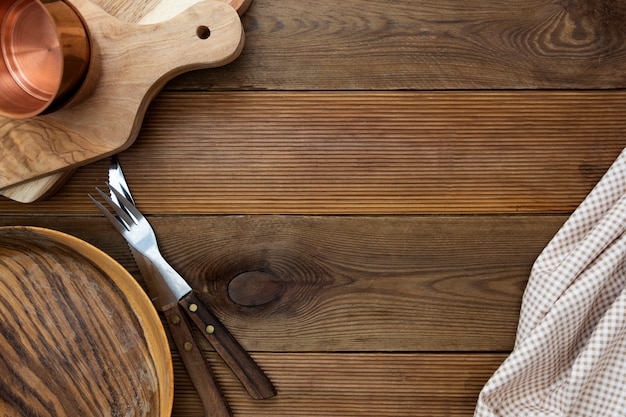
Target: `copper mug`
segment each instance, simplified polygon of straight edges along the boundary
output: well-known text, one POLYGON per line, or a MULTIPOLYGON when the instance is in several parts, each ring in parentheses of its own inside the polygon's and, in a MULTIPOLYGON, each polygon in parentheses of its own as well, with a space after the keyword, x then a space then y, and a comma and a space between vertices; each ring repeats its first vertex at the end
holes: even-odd
POLYGON ((4 0, 0 6, 0 44, 3 58, 0 62, 0 115, 15 119, 24 119, 57 110, 65 104, 78 90, 86 77, 91 55, 88 31, 78 12, 67 2, 60 0, 4 0))

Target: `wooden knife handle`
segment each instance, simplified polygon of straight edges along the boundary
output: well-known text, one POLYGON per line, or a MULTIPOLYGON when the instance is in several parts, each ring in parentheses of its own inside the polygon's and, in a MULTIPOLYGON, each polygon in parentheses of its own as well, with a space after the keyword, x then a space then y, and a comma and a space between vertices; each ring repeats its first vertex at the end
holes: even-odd
POLYGON ((203 406, 206 417, 233 417, 230 408, 221 390, 216 381, 213 373, 210 367, 195 340, 187 322, 184 313, 178 304, 173 304, 163 310, 170 330, 180 356, 193 384, 197 391, 203 406))
POLYGON ((271 382, 262 370, 211 311, 210 311, 193 290, 178 302, 186 309, 189 316, 200 328, 203 334, 234 373, 252 398, 257 399, 266 399, 276 395, 275 389, 271 382))

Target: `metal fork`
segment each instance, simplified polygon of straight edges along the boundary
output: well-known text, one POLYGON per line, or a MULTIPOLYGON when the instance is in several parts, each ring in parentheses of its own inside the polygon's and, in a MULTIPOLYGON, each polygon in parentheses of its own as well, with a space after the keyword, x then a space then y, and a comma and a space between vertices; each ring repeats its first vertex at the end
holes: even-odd
POLYGON ((115 187, 108 187, 116 197, 119 205, 103 191, 96 187, 99 194, 115 212, 115 216, 90 194, 90 198, 132 247, 152 262, 162 277, 165 285, 160 285, 158 291, 161 305, 166 305, 177 302, 192 290, 185 280, 171 266, 161 254, 153 228, 143 214, 121 193, 115 187))
POLYGON ((162 278, 154 283, 160 299, 152 301, 164 311, 174 306, 180 305, 188 316, 200 329, 202 334, 211 344, 241 382, 251 397, 257 399, 271 398, 277 393, 270 380, 261 369, 218 319, 201 300, 195 292, 164 258, 159 250, 155 233, 145 216, 121 193, 114 187, 108 186, 118 201, 117 203, 103 191, 96 187, 97 192, 114 211, 115 216, 91 194, 90 197, 96 205, 135 250, 140 253, 152 263, 162 278))

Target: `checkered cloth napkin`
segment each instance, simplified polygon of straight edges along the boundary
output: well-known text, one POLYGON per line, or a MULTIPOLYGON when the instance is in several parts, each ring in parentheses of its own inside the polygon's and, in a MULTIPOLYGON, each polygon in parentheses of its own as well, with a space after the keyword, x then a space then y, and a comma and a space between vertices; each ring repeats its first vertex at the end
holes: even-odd
POLYGON ((556 416, 583 416, 587 417, 626 416, 626 266, 626 151, 625 149, 606 174, 553 238, 535 262, 524 294, 514 350, 487 383, 481 392, 475 412, 475 417, 556 416))

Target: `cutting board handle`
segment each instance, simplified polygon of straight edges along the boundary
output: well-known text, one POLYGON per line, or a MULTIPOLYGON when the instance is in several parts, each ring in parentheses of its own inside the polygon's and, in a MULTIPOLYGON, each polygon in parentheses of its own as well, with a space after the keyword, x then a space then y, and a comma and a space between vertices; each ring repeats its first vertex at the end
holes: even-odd
POLYGON ((140 84, 148 87, 148 97, 151 90, 158 90, 168 81, 178 75, 191 70, 223 66, 235 60, 244 48, 244 32, 239 15, 233 7, 222 1, 210 0, 196 3, 174 17, 157 23, 138 25, 121 21, 113 17, 89 0, 71 0, 72 4, 85 18, 88 31, 92 35, 93 62, 94 70, 89 73, 84 83, 85 88, 80 90, 71 104, 80 102, 91 93, 93 85, 99 82, 100 68, 100 60, 106 60, 107 66, 116 68, 124 73, 124 79, 110 80, 122 85, 140 84))

